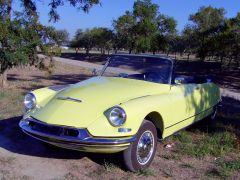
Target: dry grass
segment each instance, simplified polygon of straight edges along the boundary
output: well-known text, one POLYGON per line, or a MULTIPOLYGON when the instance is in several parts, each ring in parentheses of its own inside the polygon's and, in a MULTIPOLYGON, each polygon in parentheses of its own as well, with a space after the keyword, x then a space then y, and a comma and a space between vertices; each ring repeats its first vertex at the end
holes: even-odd
POLYGON ((27 92, 35 89, 52 85, 64 84, 75 83, 83 80, 91 76, 91 71, 80 67, 76 67, 56 62, 55 61, 55 67, 53 72, 50 76, 47 72, 41 71, 34 67, 20 67, 11 69, 8 73, 8 88, 4 89, 0 89, 0 101, 4 103, 0 103, 0 119, 4 119, 12 117, 21 115, 23 112, 23 100, 24 96, 27 92))

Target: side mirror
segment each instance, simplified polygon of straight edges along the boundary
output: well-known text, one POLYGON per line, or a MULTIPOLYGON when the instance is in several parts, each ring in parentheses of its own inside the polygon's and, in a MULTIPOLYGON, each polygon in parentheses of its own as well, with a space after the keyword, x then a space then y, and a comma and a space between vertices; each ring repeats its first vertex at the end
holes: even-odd
POLYGON ((186 82, 185 78, 183 77, 176 77, 174 81, 174 83, 180 85, 181 84, 185 84, 186 82))
POLYGON ((92 75, 95 76, 97 75, 97 71, 95 67, 92 71, 92 75))

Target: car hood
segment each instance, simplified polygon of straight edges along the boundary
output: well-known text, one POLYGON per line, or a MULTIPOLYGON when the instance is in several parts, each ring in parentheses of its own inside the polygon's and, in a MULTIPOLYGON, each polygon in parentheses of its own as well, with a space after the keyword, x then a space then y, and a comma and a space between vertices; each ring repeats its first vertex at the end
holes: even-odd
POLYGON ((160 84, 137 80, 123 78, 113 77, 106 77, 98 76, 81 82, 73 85, 66 89, 56 94, 44 107, 40 108, 32 114, 32 117, 44 122, 51 124, 59 125, 70 126, 81 128, 85 128, 91 123, 98 118, 101 117, 106 110, 116 105, 145 96, 156 94, 161 94, 169 91, 169 85, 160 84))

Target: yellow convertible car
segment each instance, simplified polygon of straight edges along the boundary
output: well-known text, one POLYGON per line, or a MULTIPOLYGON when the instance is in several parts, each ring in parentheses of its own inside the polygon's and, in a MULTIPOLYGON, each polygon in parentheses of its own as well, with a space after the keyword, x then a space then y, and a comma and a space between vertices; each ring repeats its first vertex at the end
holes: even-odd
POLYGON ((132 171, 136 171, 148 167, 152 161, 156 152, 157 140, 161 140, 194 123, 207 117, 214 117, 216 112, 217 106, 221 99, 219 88, 208 79, 199 78, 174 74, 174 63, 171 59, 159 56, 147 55, 121 55, 115 54, 110 57, 105 65, 99 75, 78 83, 69 85, 53 86, 35 90, 26 95, 24 101, 26 112, 19 124, 23 132, 37 139, 53 145, 65 148, 82 151, 104 153, 114 153, 122 151, 123 160, 127 168, 132 171))

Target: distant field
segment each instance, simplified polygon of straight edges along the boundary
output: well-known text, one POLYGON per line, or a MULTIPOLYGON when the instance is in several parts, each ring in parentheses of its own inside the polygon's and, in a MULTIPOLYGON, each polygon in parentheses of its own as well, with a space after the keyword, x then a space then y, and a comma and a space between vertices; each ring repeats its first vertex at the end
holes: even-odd
POLYGON ((35 68, 31 67, 25 67, 12 69, 8 72, 9 82, 9 89, 0 89, 0 179, 103 179, 160 179, 164 178, 181 179, 223 179, 227 178, 232 179, 240 179, 240 102, 228 97, 223 97, 223 107, 221 108, 216 120, 218 124, 210 125, 204 121, 193 126, 177 135, 171 137, 158 144, 158 148, 155 159, 149 169, 135 173, 131 173, 123 169, 121 159, 116 155, 109 155, 77 152, 48 146, 22 133, 18 127, 18 123, 23 112, 23 100, 24 94, 30 90, 56 84, 65 84, 78 82, 91 77, 91 71, 79 67, 75 67, 57 62, 52 76, 35 68), (165 147, 170 144, 170 148, 165 147))

